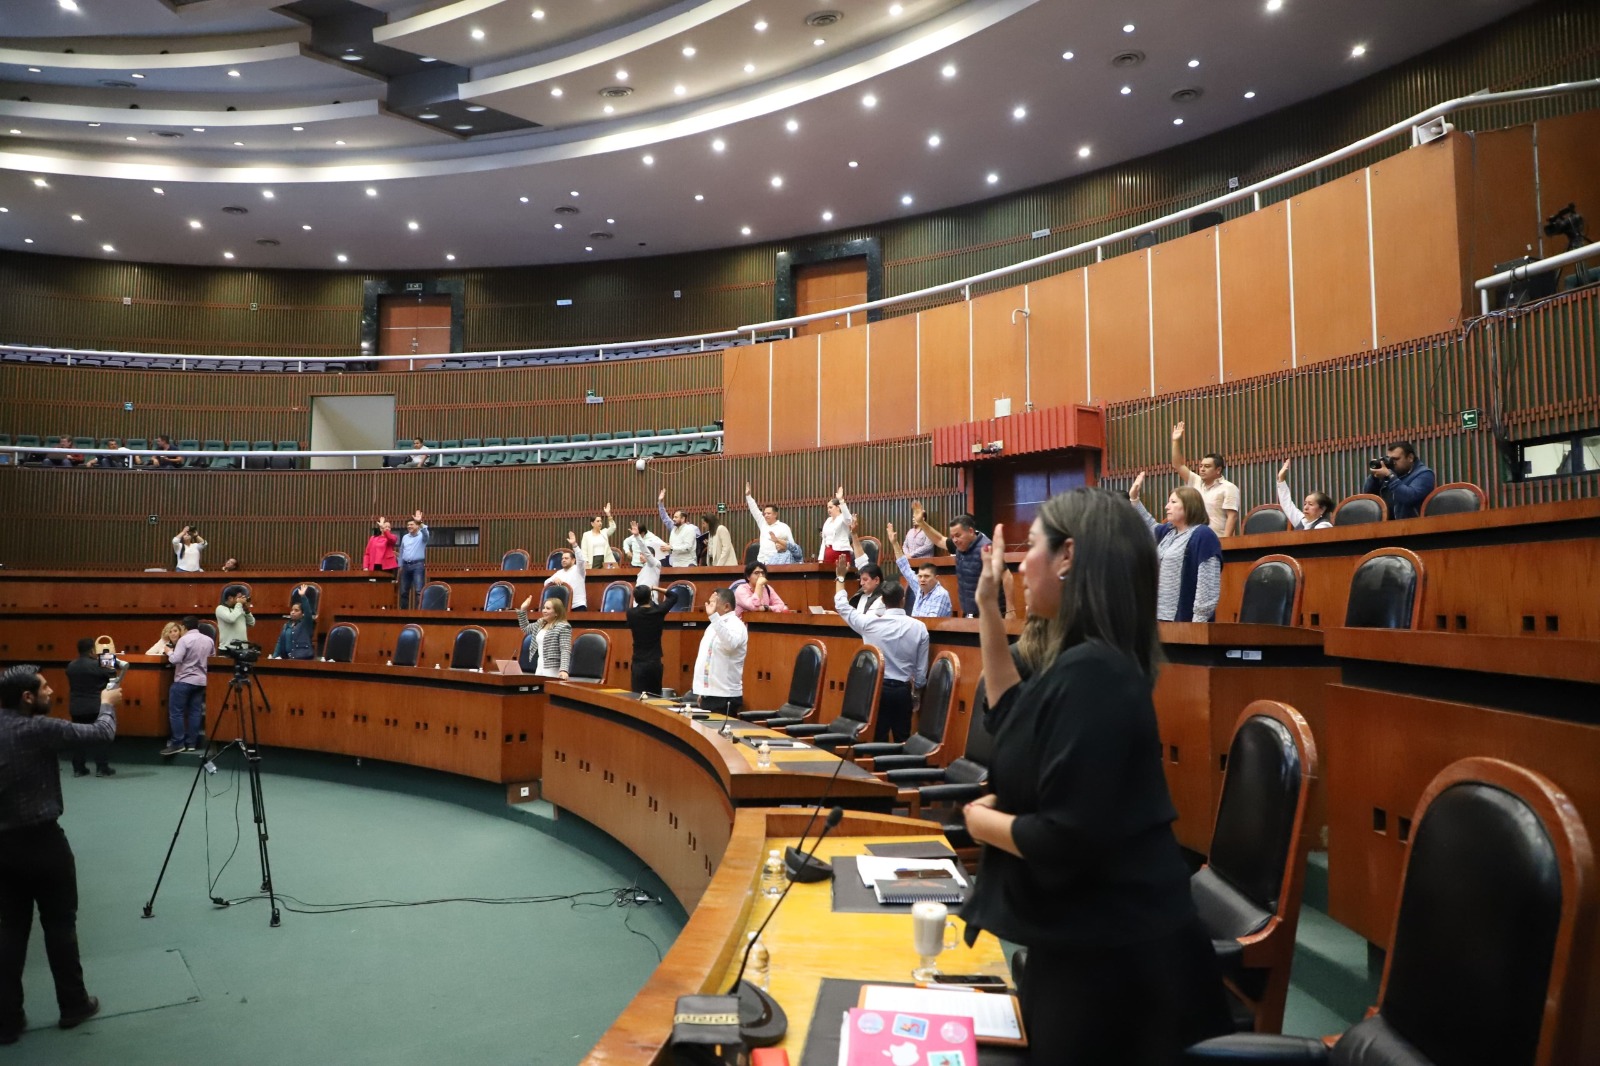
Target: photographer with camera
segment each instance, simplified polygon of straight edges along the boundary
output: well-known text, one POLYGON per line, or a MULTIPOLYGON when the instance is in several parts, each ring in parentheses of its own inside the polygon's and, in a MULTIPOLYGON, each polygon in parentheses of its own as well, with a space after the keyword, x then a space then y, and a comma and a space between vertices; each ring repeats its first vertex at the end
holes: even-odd
MULTIPOLYGON (((102 693, 118 674, 114 653, 109 652, 98 656, 94 653, 95 639, 86 636, 77 641, 78 656, 65 668, 69 687, 69 714, 73 723, 92 726, 98 718, 102 693)), ((86 761, 92 756, 96 765, 96 774, 100 777, 115 776, 115 771, 108 763, 108 745, 96 742, 74 748, 72 754, 74 777, 85 777, 90 773, 86 761)))
POLYGON ((307 585, 303 583, 291 594, 291 606, 271 656, 275 659, 311 660, 315 658, 315 614, 307 611, 306 606, 309 602, 307 595, 307 585))
POLYGON ((219 647, 226 647, 237 642, 248 642, 248 628, 256 623, 251 608, 250 593, 245 587, 236 585, 228 587, 222 603, 215 609, 217 628, 217 643, 219 647))
POLYGON ((1363 493, 1379 495, 1386 501, 1390 519, 1402 519, 1418 517, 1423 502, 1435 487, 1435 473, 1417 459, 1414 445, 1408 441, 1399 441, 1387 446, 1387 456, 1368 461, 1369 473, 1362 489, 1363 493))

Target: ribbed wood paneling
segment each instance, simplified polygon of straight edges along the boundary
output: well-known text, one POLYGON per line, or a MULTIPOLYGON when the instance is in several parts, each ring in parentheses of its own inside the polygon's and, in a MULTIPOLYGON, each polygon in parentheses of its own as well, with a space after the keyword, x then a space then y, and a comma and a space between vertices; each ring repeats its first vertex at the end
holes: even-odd
POLYGON ((204 565, 213 570, 230 554, 252 565, 314 565, 324 551, 341 549, 359 558, 373 515, 397 516, 420 508, 435 526, 476 525, 481 530, 478 548, 435 548, 429 558, 440 566, 491 564, 508 548, 527 547, 537 559, 564 542, 567 529, 582 533, 590 516, 609 500, 619 521, 619 542, 631 517, 657 529, 656 494, 666 487, 668 505, 698 516, 725 502, 737 551, 756 533, 743 501, 744 483, 749 479, 763 504, 776 503, 811 555, 816 553, 826 497, 843 482, 863 532, 882 537, 886 521, 909 525, 909 500, 920 497, 934 517, 954 515, 965 508, 955 471, 931 466, 931 443, 927 439, 752 458, 716 456, 653 461, 643 474, 630 462, 467 470, 295 472, 139 472, 0 467, 3 515, 0 554, 12 567, 171 566, 170 538, 183 524, 196 524, 211 544, 204 565))
POLYGON ((1228 477, 1241 487, 1244 507, 1276 502, 1275 473, 1284 458, 1292 459, 1289 482, 1298 499, 1318 488, 1337 500, 1361 490, 1367 461, 1393 440, 1411 439, 1440 481, 1473 481, 1485 489, 1495 507, 1591 496, 1600 491, 1600 474, 1518 483, 1504 481, 1495 428, 1508 440, 1527 440, 1600 426, 1600 292, 1589 288, 1511 317, 1479 320, 1465 333, 1438 336, 1282 373, 1111 406, 1107 410, 1108 447, 1104 482, 1124 489, 1141 469, 1152 470, 1146 497, 1158 499, 1177 484, 1168 467, 1171 425, 1185 420, 1187 457, 1219 450, 1228 460, 1228 477), (1482 414, 1479 430, 1460 429, 1460 413, 1474 408, 1482 414))

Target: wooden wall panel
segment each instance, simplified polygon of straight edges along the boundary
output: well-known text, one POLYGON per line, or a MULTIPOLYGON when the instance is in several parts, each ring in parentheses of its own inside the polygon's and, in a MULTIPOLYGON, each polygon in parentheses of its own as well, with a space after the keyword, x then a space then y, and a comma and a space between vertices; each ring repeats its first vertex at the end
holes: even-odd
POLYGON ((1470 172, 1470 145, 1464 135, 1454 134, 1379 162, 1368 168, 1371 191, 1372 257, 1377 309, 1378 346, 1451 330, 1459 323, 1467 291, 1462 275, 1467 251, 1459 226, 1457 197, 1464 194, 1456 175, 1470 172))
POLYGON ((920 410, 920 428, 923 433, 938 426, 968 421, 972 416, 971 390, 970 309, 966 303, 953 303, 922 312, 920 344, 922 388, 920 410))
POLYGON ((1023 287, 1016 286, 972 300, 973 418, 987 418, 994 415, 994 400, 1003 397, 1010 398, 1012 411, 1021 412, 1028 398, 1027 350, 1030 322, 1020 312, 1025 310, 1023 287))
MULTIPOLYGON (((1472 134, 1472 160, 1462 177, 1469 187, 1458 199, 1461 231, 1466 242, 1467 278, 1473 280, 1492 274, 1494 265, 1537 252, 1541 221, 1535 186, 1533 125, 1521 126, 1472 134)), ((1475 292, 1470 297, 1474 311, 1477 298, 1475 292)))
MULTIPOLYGON (((1576 203, 1579 213, 1585 215, 1591 240, 1600 232, 1600 110, 1590 110, 1556 118, 1541 120, 1537 126, 1539 206, 1538 215, 1540 223, 1570 202, 1576 203)), ((1551 255, 1566 249, 1564 238, 1543 238, 1543 255, 1551 255)))
POLYGON ((1149 396, 1151 376, 1147 250, 1125 254, 1088 267, 1090 337, 1091 403, 1107 403, 1149 396))
POLYGON ((1225 380, 1229 381, 1291 368, 1293 347, 1289 261, 1288 206, 1281 202, 1224 223, 1219 229, 1222 289, 1222 321, 1225 380))
POLYGON ((869 324, 868 358, 870 362, 872 404, 870 413, 869 440, 879 440, 910 436, 921 432, 918 420, 918 390, 926 387, 920 374, 917 344, 919 320, 914 316, 903 316, 869 324))
POLYGON ((1299 365, 1372 349, 1371 277, 1367 221, 1367 176, 1359 171, 1293 198, 1291 217, 1295 323, 1299 365))
POLYGON ((809 449, 817 446, 819 414, 819 342, 816 336, 775 342, 771 345, 772 361, 771 418, 773 452, 809 449))
POLYGON ((1029 284, 1027 301, 1030 311, 1029 325, 1031 345, 1031 392, 1036 408, 1042 409, 1069 404, 1089 402, 1085 320, 1084 271, 1076 270, 1029 284))
POLYGON ((821 438, 819 447, 856 443, 867 439, 867 407, 871 394, 866 355, 867 329, 863 327, 844 330, 835 329, 821 335, 821 438))
POLYGON ((1218 324, 1217 235, 1214 228, 1166 242, 1151 249, 1151 298, 1156 392, 1179 391, 1220 382, 1220 338, 1218 324))
POLYGON ((770 447, 769 421, 769 377, 771 344, 726 349, 722 354, 723 382, 724 451, 731 454, 766 453, 770 447))

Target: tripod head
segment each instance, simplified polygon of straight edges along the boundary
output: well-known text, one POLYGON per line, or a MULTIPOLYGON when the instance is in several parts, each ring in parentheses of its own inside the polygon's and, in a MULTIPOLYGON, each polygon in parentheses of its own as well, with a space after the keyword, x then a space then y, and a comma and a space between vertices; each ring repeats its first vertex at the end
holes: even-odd
POLYGON ((236 640, 218 649, 220 653, 234 661, 234 678, 245 678, 251 676, 251 666, 260 659, 262 650, 260 645, 246 640, 236 640))

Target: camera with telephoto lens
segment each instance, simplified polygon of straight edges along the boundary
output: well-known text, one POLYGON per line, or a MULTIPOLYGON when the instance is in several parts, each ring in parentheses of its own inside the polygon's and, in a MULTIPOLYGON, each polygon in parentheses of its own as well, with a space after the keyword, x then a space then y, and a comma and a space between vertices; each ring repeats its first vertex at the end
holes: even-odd
POLYGON ((1566 238, 1568 250, 1590 244, 1585 232, 1585 219, 1575 210, 1575 203, 1570 203, 1545 220, 1542 232, 1549 237, 1561 236, 1566 238))
POLYGON ((1385 456, 1369 459, 1369 470, 1375 471, 1386 467, 1392 471, 1395 466, 1395 462, 1391 457, 1385 456))
POLYGON ((244 640, 236 640, 218 649, 221 654, 233 660, 236 665, 254 663, 260 659, 262 650, 260 645, 244 640))

